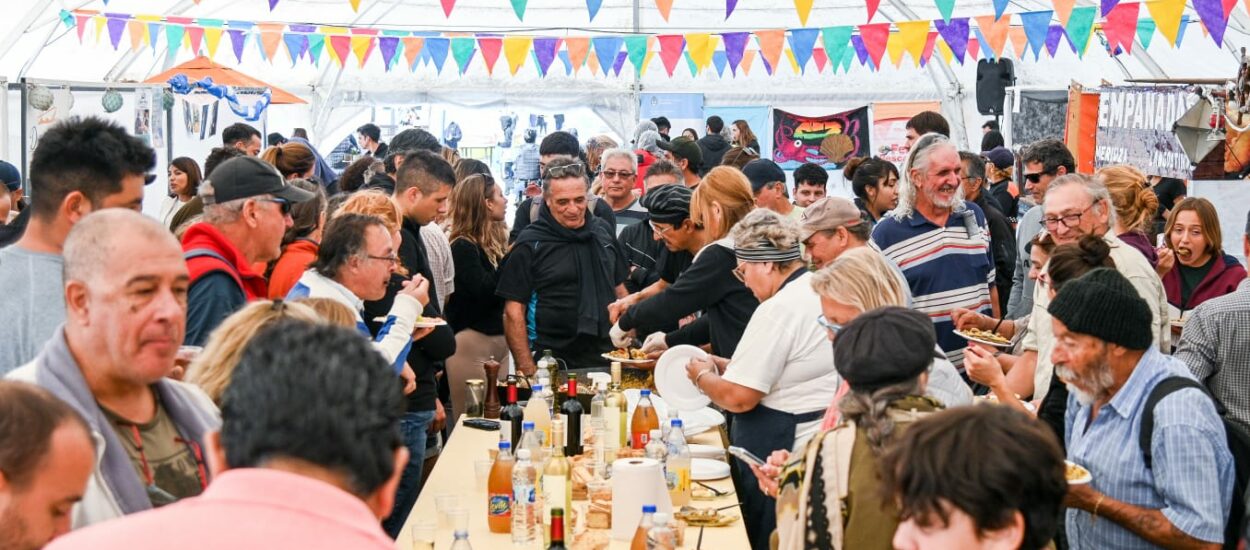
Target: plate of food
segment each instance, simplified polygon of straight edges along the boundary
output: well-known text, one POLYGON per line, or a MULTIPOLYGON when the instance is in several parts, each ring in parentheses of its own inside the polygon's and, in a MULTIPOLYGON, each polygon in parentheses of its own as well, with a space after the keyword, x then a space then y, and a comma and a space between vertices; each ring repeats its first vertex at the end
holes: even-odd
MULTIPOLYGON (((414 328, 431 328, 446 325, 447 323, 444 319, 433 317, 428 317, 418 316, 414 322, 414 328)), ((373 321, 377 323, 386 323, 388 319, 387 315, 373 318, 373 321)))
POLYGON ((1065 460, 1065 477, 1069 485, 1086 484, 1092 482, 1092 475, 1087 469, 1071 461, 1065 460))
POLYGON ((612 351, 602 354, 602 357, 613 362, 619 362, 625 365, 645 365, 654 363, 654 359, 650 359, 638 348, 619 348, 612 351))
POLYGON ((738 518, 737 514, 727 512, 712 508, 699 508, 691 506, 683 506, 674 513, 674 517, 685 522, 688 526, 701 527, 719 527, 733 524, 738 518))
POLYGON ((954 333, 968 340, 994 347, 1001 348, 1006 348, 1012 345, 1010 339, 992 331, 987 331, 975 328, 966 328, 968 329, 954 331, 954 333))

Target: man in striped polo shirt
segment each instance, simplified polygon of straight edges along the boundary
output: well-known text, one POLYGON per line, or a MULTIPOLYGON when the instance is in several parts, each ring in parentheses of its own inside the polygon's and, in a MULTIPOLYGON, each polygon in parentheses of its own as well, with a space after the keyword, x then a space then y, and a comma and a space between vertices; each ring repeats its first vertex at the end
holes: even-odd
POLYGON ((930 316, 934 323, 938 342, 952 363, 961 369, 967 341, 955 334, 951 314, 954 308, 963 308, 998 317, 999 305, 994 291, 995 270, 985 215, 979 207, 963 200, 960 174, 962 167, 957 148, 944 136, 932 133, 919 137, 913 147, 903 168, 904 182, 899 189, 899 204, 873 229, 872 240, 885 256, 901 268, 914 298, 914 308, 930 316))

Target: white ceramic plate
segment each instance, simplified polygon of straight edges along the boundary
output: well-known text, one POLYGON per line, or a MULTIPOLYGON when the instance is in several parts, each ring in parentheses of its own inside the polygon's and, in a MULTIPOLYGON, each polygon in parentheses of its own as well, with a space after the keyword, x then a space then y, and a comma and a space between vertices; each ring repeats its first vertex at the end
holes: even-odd
POLYGON ((726 463, 722 461, 703 458, 692 458, 691 465, 691 479, 698 481, 705 481, 725 478, 730 475, 730 466, 726 463))
POLYGON ((724 449, 713 445, 697 444, 689 444, 689 446, 692 458, 718 459, 722 459, 725 457, 725 453, 724 449))
POLYGON ((706 358, 707 354, 698 347, 686 345, 679 345, 671 348, 663 353, 657 361, 654 376, 655 383, 658 391, 667 401, 675 406, 680 410, 696 410, 706 407, 711 401, 707 396, 698 391, 687 375, 686 366, 692 358, 706 358))
MULTIPOLYGON (((444 319, 438 318, 420 318, 414 322, 414 328, 431 328, 446 325, 447 323, 444 319)), ((373 318, 373 322, 384 323, 387 321, 387 317, 383 316, 373 318)))

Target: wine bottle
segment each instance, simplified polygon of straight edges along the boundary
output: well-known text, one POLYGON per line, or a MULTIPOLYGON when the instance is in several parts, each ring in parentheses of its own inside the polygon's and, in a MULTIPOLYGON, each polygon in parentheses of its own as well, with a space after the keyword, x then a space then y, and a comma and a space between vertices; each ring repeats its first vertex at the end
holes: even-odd
POLYGON ((567 397, 561 406, 561 417, 565 424, 566 429, 565 456, 574 457, 582 454, 583 450, 582 443, 582 424, 584 409, 577 398, 577 382, 575 376, 570 376, 568 380, 568 390, 567 397))

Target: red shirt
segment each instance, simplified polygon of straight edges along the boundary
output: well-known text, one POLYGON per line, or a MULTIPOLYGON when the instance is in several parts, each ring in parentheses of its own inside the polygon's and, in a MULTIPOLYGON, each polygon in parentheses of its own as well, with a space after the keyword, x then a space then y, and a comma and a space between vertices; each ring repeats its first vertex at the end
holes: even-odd
POLYGON ((192 285, 202 277, 213 272, 223 272, 232 276, 244 293, 248 302, 266 298, 268 294, 268 285, 264 277, 253 269, 240 250, 227 237, 211 224, 201 222, 188 227, 183 237, 182 245, 184 254, 195 250, 206 250, 214 253, 226 261, 210 256, 200 256, 186 261, 192 285))

